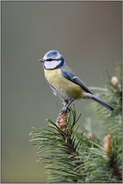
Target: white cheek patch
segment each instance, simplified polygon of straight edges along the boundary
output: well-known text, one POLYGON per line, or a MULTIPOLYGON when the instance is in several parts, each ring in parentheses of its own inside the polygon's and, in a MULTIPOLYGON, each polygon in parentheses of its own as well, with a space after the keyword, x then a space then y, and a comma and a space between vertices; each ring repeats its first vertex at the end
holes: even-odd
POLYGON ((59 65, 61 65, 59 64, 63 61, 59 60, 54 60, 52 61, 45 61, 44 66, 46 69, 54 69, 55 68, 59 65))

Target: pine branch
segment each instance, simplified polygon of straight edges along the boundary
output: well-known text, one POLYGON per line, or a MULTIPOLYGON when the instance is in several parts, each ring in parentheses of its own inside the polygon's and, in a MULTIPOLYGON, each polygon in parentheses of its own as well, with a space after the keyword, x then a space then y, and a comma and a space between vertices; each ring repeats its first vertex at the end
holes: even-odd
POLYGON ((57 183, 61 182, 76 183, 106 183, 108 182, 113 183, 117 183, 122 182, 122 151, 121 147, 122 143, 121 124, 121 101, 122 97, 121 82, 121 67, 118 67, 117 72, 115 77, 109 77, 106 82, 106 86, 103 91, 103 93, 100 93, 100 97, 105 99, 115 108, 113 113, 108 112, 106 109, 95 103, 93 103, 92 108, 95 116, 89 118, 92 127, 89 127, 89 132, 86 128, 87 122, 84 123, 83 131, 80 129, 79 122, 81 114, 77 116, 75 107, 66 112, 64 111, 60 112, 59 116, 56 123, 49 119, 47 127, 42 129, 38 129, 34 128, 30 134, 32 143, 36 146, 37 152, 38 161, 42 160, 45 163, 48 174, 48 181, 57 183))
POLYGON ((106 99, 114 108, 113 114, 108 112, 99 105, 97 104, 93 104, 92 107, 95 112, 95 115, 94 122, 91 122, 93 125, 97 130, 101 129, 102 136, 99 135, 100 141, 102 141, 103 136, 104 138, 104 143, 102 143, 102 145, 104 144, 104 147, 105 155, 107 159, 107 168, 110 169, 111 175, 113 179, 109 180, 113 182, 115 181, 120 182, 122 181, 122 146, 121 148, 122 142, 122 134, 121 132, 122 128, 121 124, 122 124, 121 118, 122 110, 121 101, 122 97, 121 82, 121 66, 119 65, 116 70, 116 72, 115 76, 111 77, 112 76, 108 75, 108 80, 104 81, 106 82, 106 87, 108 90, 106 93, 100 94, 100 97, 106 99))
MULTIPOLYGON (((76 116, 76 112, 72 110, 71 111, 68 118, 65 117, 69 114, 64 112, 60 115, 58 123, 56 124, 50 120, 48 120, 49 124, 47 129, 39 130, 40 131, 34 130, 30 133, 32 137, 31 141, 33 141, 33 144, 37 145, 37 149, 42 151, 38 152, 40 159, 42 159, 48 161, 48 165, 47 165, 46 169, 49 170, 50 176, 49 178, 51 182, 77 182, 80 180, 84 179, 85 176, 81 173, 75 168, 79 166, 78 165, 83 163, 82 159, 78 159, 78 148, 81 143, 81 140, 77 140, 76 138, 77 134, 77 123, 79 119, 80 115, 79 117, 76 116)), ((81 136, 83 136, 82 133, 81 136)))

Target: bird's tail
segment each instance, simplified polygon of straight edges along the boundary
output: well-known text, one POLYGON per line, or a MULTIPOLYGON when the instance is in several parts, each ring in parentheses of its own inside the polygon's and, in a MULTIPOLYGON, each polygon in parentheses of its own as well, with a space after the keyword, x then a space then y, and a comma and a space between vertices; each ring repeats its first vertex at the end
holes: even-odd
POLYGON ((105 102, 105 101, 98 97, 93 94, 87 93, 86 94, 87 96, 86 97, 90 98, 102 105, 108 109, 112 111, 115 109, 113 108, 105 102))
POLYGON ((94 95, 92 95, 92 99, 94 100, 108 109, 112 111, 114 110, 112 107, 103 100, 100 98, 94 95))

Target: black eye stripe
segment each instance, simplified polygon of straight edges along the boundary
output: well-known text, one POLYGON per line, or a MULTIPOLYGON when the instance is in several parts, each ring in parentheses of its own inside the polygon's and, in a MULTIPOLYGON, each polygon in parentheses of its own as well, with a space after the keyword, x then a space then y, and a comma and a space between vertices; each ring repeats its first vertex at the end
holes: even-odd
POLYGON ((51 61, 56 60, 57 61, 61 59, 58 59, 48 58, 46 61, 51 61))
POLYGON ((48 61, 52 61, 54 59, 50 58, 48 59, 46 60, 48 61))

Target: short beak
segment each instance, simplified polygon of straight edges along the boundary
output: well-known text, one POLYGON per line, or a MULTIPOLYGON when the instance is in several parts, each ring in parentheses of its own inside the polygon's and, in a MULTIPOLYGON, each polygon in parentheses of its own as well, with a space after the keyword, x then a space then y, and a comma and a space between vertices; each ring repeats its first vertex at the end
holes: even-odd
POLYGON ((43 63, 45 60, 43 59, 39 59, 38 61, 43 63))

